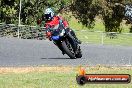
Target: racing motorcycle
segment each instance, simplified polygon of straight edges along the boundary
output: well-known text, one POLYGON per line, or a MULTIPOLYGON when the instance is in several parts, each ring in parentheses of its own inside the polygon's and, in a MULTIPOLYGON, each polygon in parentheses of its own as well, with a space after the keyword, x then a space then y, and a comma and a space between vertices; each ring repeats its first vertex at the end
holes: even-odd
POLYGON ((82 56, 82 52, 79 45, 77 41, 70 32, 70 30, 65 29, 62 21, 60 21, 58 25, 52 28, 48 28, 47 32, 45 32, 49 35, 50 34, 51 35, 50 38, 51 42, 53 39, 53 43, 57 46, 58 46, 58 48, 63 52, 61 53, 66 54, 72 59, 81 58, 82 56))

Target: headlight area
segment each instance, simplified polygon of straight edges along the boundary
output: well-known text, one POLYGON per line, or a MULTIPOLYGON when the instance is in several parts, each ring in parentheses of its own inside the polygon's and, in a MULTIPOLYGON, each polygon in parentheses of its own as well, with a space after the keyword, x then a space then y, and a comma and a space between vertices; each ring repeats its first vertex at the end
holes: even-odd
POLYGON ((64 30, 63 28, 59 35, 60 36, 64 36, 65 32, 65 28, 64 30))

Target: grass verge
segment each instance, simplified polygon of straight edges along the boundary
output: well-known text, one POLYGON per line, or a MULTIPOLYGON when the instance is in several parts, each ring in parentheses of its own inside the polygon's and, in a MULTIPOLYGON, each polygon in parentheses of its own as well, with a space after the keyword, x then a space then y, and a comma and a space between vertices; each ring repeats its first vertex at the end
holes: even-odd
MULTIPOLYGON (((76 82, 76 75, 78 72, 78 67, 72 67, 68 66, 66 67, 61 66, 57 67, 20 67, 1 67, 0 70, 0 88, 132 88, 132 83, 126 84, 87 84, 83 86, 78 85, 76 82)), ((132 75, 132 67, 110 67, 100 66, 97 66, 93 67, 85 67, 87 75, 88 74, 111 74, 109 73, 116 74, 128 74, 132 75)))
POLYGON ((91 32, 86 30, 82 31, 78 30, 78 31, 75 30, 76 33, 78 38, 82 41, 88 43, 98 44, 102 44, 102 35, 103 37, 103 44, 114 45, 119 45, 128 46, 132 46, 132 34, 115 34, 117 35, 113 38, 110 38, 110 36, 107 36, 107 34, 99 32, 91 32))
MULTIPOLYGON (((95 21, 95 25, 93 29, 90 29, 84 26, 80 23, 78 23, 78 20, 72 16, 71 17, 70 21, 69 19, 69 24, 71 28, 75 30, 79 39, 84 42, 97 44, 101 44, 102 42, 102 33, 96 32, 89 32, 92 31, 100 31, 105 32, 105 27, 103 23, 103 20, 99 19, 101 18, 96 17, 95 21), (83 30, 85 31, 82 31, 83 30)), ((117 34, 117 37, 113 39, 110 39, 110 37, 107 37, 106 34, 103 34, 104 40, 103 38, 103 42, 104 44, 115 45, 131 46, 132 46, 132 34, 117 34)), ((129 33, 130 29, 129 30, 130 26, 131 25, 126 25, 124 20, 121 24, 122 33, 129 33)))

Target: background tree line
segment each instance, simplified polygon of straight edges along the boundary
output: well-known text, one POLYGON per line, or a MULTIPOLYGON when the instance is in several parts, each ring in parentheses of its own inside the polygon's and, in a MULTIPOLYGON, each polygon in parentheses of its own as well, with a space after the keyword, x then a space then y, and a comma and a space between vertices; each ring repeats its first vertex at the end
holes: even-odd
MULTIPOLYGON (((72 12, 73 16, 80 22, 85 26, 89 28, 93 28, 95 24, 94 24, 96 15, 97 16, 100 16, 104 22, 106 32, 121 32, 122 30, 120 27, 122 21, 125 20, 126 20, 124 14, 125 9, 124 7, 120 5, 116 5, 115 3, 120 3, 125 5, 128 4, 132 3, 132 0, 22 0, 21 19, 21 23, 25 25, 35 25, 37 19, 41 18, 42 15, 45 8, 50 7, 51 7, 56 11, 54 12, 59 13, 62 11, 68 12, 72 12)), ((1 4, 0 11, 0 22, 2 22, 18 24, 19 6, 19 0, 1 0, 0 3, 1 4)), ((132 28, 130 28, 130 32, 132 32, 132 28)))

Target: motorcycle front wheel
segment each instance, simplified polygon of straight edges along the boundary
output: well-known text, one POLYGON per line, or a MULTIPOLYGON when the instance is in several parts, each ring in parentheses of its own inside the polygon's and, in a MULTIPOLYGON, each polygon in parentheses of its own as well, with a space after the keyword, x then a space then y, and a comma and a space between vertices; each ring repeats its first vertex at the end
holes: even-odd
MULTIPOLYGON (((68 42, 70 41, 62 41, 62 47, 67 55, 72 59, 76 59, 76 57, 74 53, 72 53, 72 52, 69 48, 67 44, 68 44, 72 45, 68 42), (66 43, 67 42, 69 43, 66 43)), ((71 46, 70 48, 72 48, 71 46)))
POLYGON ((81 58, 82 56, 82 52, 80 48, 80 46, 78 46, 77 53, 75 56, 77 57, 75 58, 81 58))

